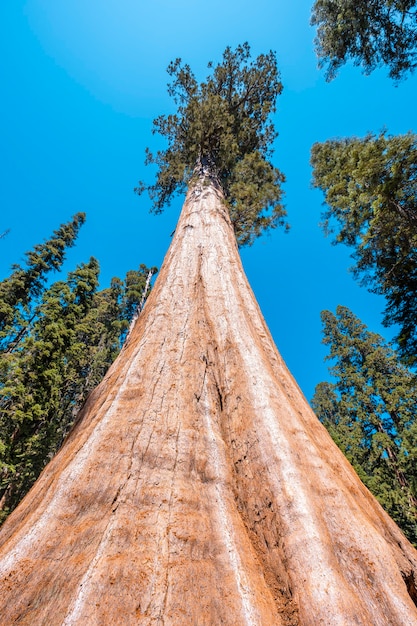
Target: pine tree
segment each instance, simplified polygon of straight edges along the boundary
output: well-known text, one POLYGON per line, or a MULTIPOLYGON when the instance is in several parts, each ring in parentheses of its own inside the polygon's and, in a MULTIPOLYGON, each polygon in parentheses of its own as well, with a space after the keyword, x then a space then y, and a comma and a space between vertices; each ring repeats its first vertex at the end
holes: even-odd
POLYGON ((348 308, 339 306, 335 315, 328 311, 321 312, 324 328, 324 343, 329 346, 329 359, 336 361, 330 370, 336 381, 332 383, 319 383, 311 404, 319 418, 326 427, 334 440, 350 461, 361 479, 376 497, 413 543, 417 546, 417 380, 414 374, 400 363, 397 355, 378 334, 370 332, 348 308))
POLYGON ((389 76, 397 81, 413 71, 417 64, 417 0, 376 0, 361 2, 353 0, 316 0, 313 6, 311 23, 317 26, 316 49, 320 67, 327 67, 326 77, 329 81, 334 78, 341 66, 352 58, 354 64, 362 67, 367 75, 376 68, 385 65, 389 68, 389 76))
POLYGON ((251 62, 250 46, 246 43, 233 50, 227 46, 222 61, 215 68, 211 62, 208 67, 212 70, 206 81, 199 84, 189 66, 178 59, 169 65, 168 72, 172 80, 168 90, 177 106, 177 112, 168 116, 162 115, 155 119, 153 132, 162 135, 168 141, 168 147, 154 155, 148 150, 146 162, 156 164, 158 168, 156 183, 150 186, 141 181, 135 191, 140 194, 147 190, 153 202, 153 212, 160 213, 176 193, 184 192, 193 175, 197 177, 204 171, 221 186, 239 245, 249 245, 264 231, 284 224, 285 212, 281 202, 283 174, 271 164, 272 144, 277 135, 269 116, 276 110, 276 101, 282 89, 274 53, 262 54, 251 62))
POLYGON ((327 209, 324 215, 324 228, 326 233, 336 231, 335 243, 343 243, 353 248, 354 274, 370 291, 384 295, 387 303, 384 320, 385 325, 397 324, 400 330, 396 338, 401 355, 409 365, 417 361, 417 135, 410 133, 405 135, 391 136, 382 133, 377 136, 370 134, 363 139, 355 138, 332 140, 314 145, 312 149, 313 184, 324 192, 327 209))

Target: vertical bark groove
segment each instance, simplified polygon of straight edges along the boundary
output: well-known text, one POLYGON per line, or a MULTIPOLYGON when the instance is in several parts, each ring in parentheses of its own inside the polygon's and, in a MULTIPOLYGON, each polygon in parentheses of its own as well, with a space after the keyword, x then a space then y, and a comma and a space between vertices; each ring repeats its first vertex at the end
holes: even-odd
POLYGON ((0 610, 4 624, 32 625, 102 626, 107 624, 177 626, 245 625, 250 626, 342 625, 409 626, 417 622, 416 597, 417 553, 363 485, 312 412, 275 347, 244 274, 230 222, 219 188, 211 182, 200 181, 190 190, 175 235, 154 288, 119 357, 97 389, 90 396, 64 446, 0 531, 0 610))

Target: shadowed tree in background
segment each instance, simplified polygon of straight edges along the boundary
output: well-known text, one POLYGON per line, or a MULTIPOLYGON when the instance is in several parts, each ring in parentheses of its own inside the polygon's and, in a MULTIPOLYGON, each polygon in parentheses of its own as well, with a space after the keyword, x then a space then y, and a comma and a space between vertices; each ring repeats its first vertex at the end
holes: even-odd
POLYGON ((353 248, 353 275, 372 292, 383 295, 387 303, 383 322, 386 326, 397 325, 399 329, 396 339, 401 357, 411 366, 417 361, 417 135, 410 133, 405 135, 391 136, 382 133, 359 138, 338 139, 316 144, 312 147, 313 184, 324 192, 326 208, 323 227, 327 234, 336 231, 335 243, 343 243, 353 248))
POLYGON ((415 0, 334 0, 316 0, 313 6, 311 24, 317 26, 316 51, 319 61, 319 67, 326 67, 326 80, 331 80, 336 76, 337 72, 347 61, 352 60, 355 65, 361 66, 367 75, 377 67, 388 66, 390 78, 398 81, 414 70, 417 64, 417 4, 415 0))
POLYGON ((378 334, 370 332, 348 308, 339 306, 335 315, 328 311, 322 312, 324 342, 329 348, 329 358, 336 363, 329 369, 336 383, 319 383, 312 401, 312 407, 339 447, 351 462, 361 479, 416 546, 417 544, 417 384, 416 375, 402 365, 395 353, 378 334))
MULTIPOLYGON (((183 123, 195 124, 197 148, 185 163, 187 170, 173 168, 170 149, 184 155, 180 141, 160 154, 159 187, 150 188, 156 200, 188 181, 188 193, 170 249, 146 304, 119 355, 98 387, 91 393, 64 445, 44 470, 38 481, 5 523, 0 534, 0 601, 3 620, 8 624, 133 624, 263 626, 372 624, 406 626, 417 621, 417 552, 362 483, 306 402, 275 347, 244 274, 235 239, 248 244, 262 226, 257 207, 267 207, 264 201, 246 206, 242 195, 242 227, 233 226, 229 213, 240 209, 231 182, 250 195, 242 166, 251 157, 267 172, 266 189, 271 185, 278 199, 281 191, 262 144, 278 85, 275 63, 271 66, 269 84, 236 81, 236 58, 241 59, 238 76, 254 76, 255 66, 243 64, 248 47, 232 52, 228 49, 212 76, 224 73, 221 91, 178 106, 184 108, 183 123), (229 156, 222 146, 237 146, 228 171, 223 166, 229 156), (238 107, 251 96, 250 113, 238 107), (201 121, 209 136, 198 135, 201 121), (212 115, 204 116, 206 106, 213 105, 212 115)), ((256 197, 263 197, 262 181, 252 190, 256 197)), ((187 89, 203 94, 205 84, 187 89)), ((193 136, 185 136, 191 150, 193 136)), ((172 126, 180 131, 177 117, 172 126)))

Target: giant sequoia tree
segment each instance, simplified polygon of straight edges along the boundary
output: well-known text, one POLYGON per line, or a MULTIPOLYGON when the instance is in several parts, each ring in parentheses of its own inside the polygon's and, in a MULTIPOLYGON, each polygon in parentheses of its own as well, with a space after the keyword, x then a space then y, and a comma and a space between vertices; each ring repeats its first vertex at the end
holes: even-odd
POLYGON ((366 74, 378 67, 385 65, 389 68, 389 76, 395 80, 401 79, 408 73, 413 71, 417 64, 417 5, 416 0, 335 0, 316 0, 313 6, 311 23, 317 26, 316 49, 320 67, 326 67, 327 79, 334 78, 339 68, 349 60, 363 67, 366 74))
POLYGON ((384 320, 385 325, 396 324, 399 329, 397 339, 401 355, 411 364, 416 362, 417 356, 417 135, 410 133, 405 135, 391 136, 382 133, 377 136, 371 134, 363 138, 338 139, 316 144, 312 147, 313 182, 325 195, 324 229, 326 233, 336 231, 335 243, 343 243, 353 248, 354 274, 368 289, 385 297, 387 303, 384 320))
POLYGON ((335 624, 368 624, 408 626, 417 621, 417 552, 368 491, 311 410, 277 352, 243 272, 229 211, 234 207, 223 193, 220 176, 199 166, 190 180, 187 197, 173 240, 153 290, 121 352, 100 385, 92 392, 65 444, 44 471, 36 484, 5 524, 0 535, 0 592, 2 617, 6 624, 135 624, 259 626, 335 624))

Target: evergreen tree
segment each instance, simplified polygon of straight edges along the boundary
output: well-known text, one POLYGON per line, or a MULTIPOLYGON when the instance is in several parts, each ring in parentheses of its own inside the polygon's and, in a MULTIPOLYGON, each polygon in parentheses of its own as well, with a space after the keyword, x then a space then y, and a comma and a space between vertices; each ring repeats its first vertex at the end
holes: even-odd
POLYGON ((36 245, 33 250, 26 253, 27 262, 25 269, 15 263, 11 276, 0 282, 0 351, 11 351, 20 341, 32 319, 34 306, 45 285, 49 272, 59 270, 65 258, 66 249, 73 246, 79 230, 85 219, 85 213, 77 213, 70 222, 62 225, 46 243, 36 245))
POLYGON ((373 292, 384 295, 387 302, 384 320, 385 325, 397 324, 400 329, 397 338, 401 355, 410 365, 417 360, 417 136, 412 134, 389 136, 382 132, 379 136, 369 135, 363 139, 355 138, 332 140, 314 145, 312 149, 313 184, 324 192, 327 210, 324 214, 324 228, 327 234, 336 225, 335 243, 344 243, 354 248, 353 257, 356 263, 353 269, 354 275, 373 292))
POLYGON ((334 78, 339 68, 351 58, 355 65, 361 65, 367 75, 376 68, 385 65, 389 68, 389 76, 398 81, 417 66, 417 0, 370 0, 359 2, 352 0, 315 0, 312 11, 312 24, 317 25, 316 50, 321 68, 327 66, 326 76, 329 81, 334 78))
MULTIPOLYGON (((35 252, 27 255, 30 260, 43 259, 44 263, 36 263, 37 274, 33 271, 34 278, 14 301, 16 311, 8 319, 17 323, 16 327, 10 322, 0 363, 0 521, 6 517, 30 488, 43 468, 60 446, 90 390, 98 384, 121 349, 131 319, 149 286, 149 273, 155 273, 156 269, 149 270, 143 265, 136 271, 129 271, 124 281, 114 277, 109 288, 98 291, 99 264, 94 258, 70 272, 66 280, 60 280, 47 287, 43 278, 48 270, 57 269, 63 258, 62 238, 52 254, 46 254, 46 246, 36 246, 35 252), (17 329, 24 329, 16 342, 17 329), (26 312, 30 312, 30 323, 25 319, 26 312)), ((32 262, 27 271, 16 268, 11 277, 3 281, 4 293, 12 293, 16 279, 29 275, 36 264, 32 262)), ((9 302, 12 311, 12 297, 9 302)), ((73 243, 71 236, 67 241, 73 243)))
POLYGON ((158 168, 156 183, 149 186, 141 181, 135 191, 140 194, 147 189, 153 202, 153 212, 160 213, 176 193, 182 193, 194 175, 207 174, 222 187, 239 245, 251 244, 263 231, 284 223, 283 219, 286 214, 281 203, 283 175, 270 161, 272 151, 271 147, 276 135, 270 116, 276 109, 276 100, 282 89, 274 53, 261 54, 251 63, 249 46, 246 42, 233 51, 228 47, 224 52, 222 62, 215 67, 210 63, 211 73, 204 82, 199 84, 189 66, 178 59, 169 65, 168 72, 172 80, 168 90, 177 106, 177 112, 168 116, 162 115, 154 120, 153 132, 161 134, 168 141, 168 148, 153 155, 148 149, 146 162, 156 164, 158 168))
POLYGON ((321 312, 324 328, 324 343, 329 346, 330 353, 328 357, 336 363, 329 369, 337 381, 333 383, 321 383, 317 386, 312 404, 314 410, 336 443, 348 458, 362 480, 413 543, 417 545, 417 419, 417 381, 415 375, 400 363, 396 354, 378 334, 370 332, 362 322, 346 307, 339 306, 335 315, 328 311, 321 312))
MULTIPOLYGON (((31 333, 25 337, 19 350, 11 354, 2 373, 2 394, 5 401, 0 415, 1 433, 3 446, 2 467, 4 505, 8 508, 18 502, 34 481, 49 458, 49 452, 54 450, 60 434, 62 416, 60 412, 64 382, 64 371, 78 350, 75 340, 77 321, 85 316, 91 306, 93 295, 98 283, 98 263, 92 258, 88 264, 81 266, 70 275, 67 282, 59 281, 45 292, 31 333)), ((84 345, 84 351, 89 347, 84 345)))

